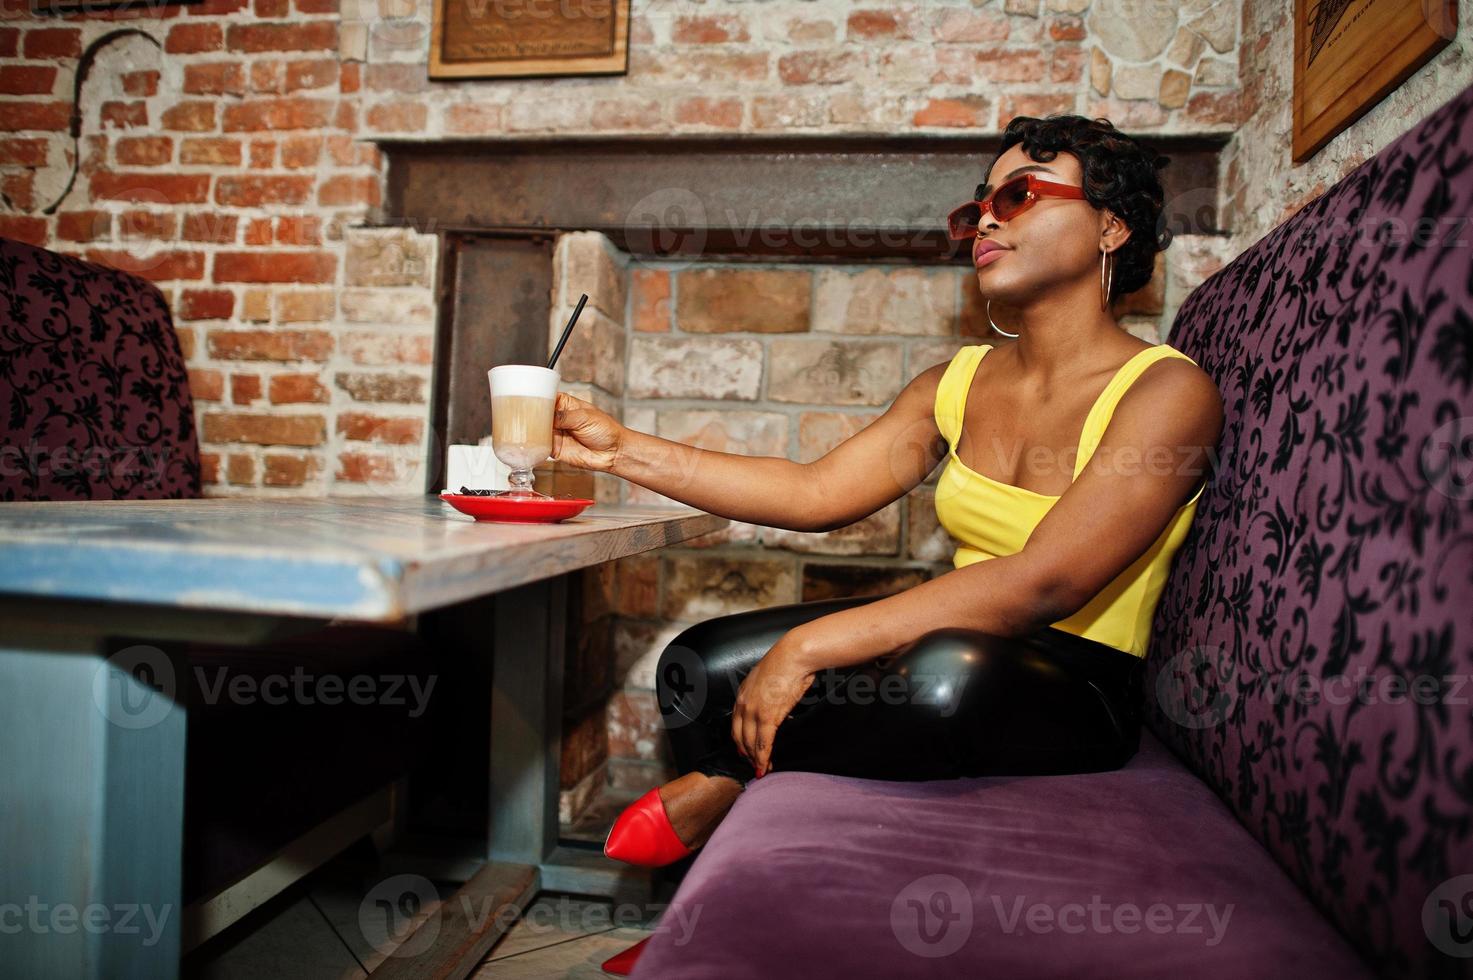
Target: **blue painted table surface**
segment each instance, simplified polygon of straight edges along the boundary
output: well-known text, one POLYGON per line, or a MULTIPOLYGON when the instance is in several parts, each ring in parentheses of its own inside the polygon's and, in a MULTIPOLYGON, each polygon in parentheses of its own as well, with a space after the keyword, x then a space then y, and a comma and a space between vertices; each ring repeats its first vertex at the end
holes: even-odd
POLYGON ((727 519, 685 507, 593 505, 567 521, 547 524, 478 523, 431 495, 310 498, 217 498, 159 501, 103 501, 0 504, 0 594, 382 622, 683 541, 727 526, 727 519))

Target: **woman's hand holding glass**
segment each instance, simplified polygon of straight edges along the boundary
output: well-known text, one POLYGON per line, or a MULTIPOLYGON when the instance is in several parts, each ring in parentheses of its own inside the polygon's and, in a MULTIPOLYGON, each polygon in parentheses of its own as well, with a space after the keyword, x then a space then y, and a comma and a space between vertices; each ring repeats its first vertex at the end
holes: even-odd
POLYGON ((565 392, 558 392, 554 412, 552 458, 578 468, 610 473, 618 458, 626 428, 620 422, 590 403, 565 392))

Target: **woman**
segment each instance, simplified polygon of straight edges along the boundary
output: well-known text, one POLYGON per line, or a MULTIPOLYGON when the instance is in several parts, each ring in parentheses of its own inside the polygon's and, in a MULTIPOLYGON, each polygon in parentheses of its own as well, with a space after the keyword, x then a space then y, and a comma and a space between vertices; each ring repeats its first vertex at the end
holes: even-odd
MULTIPOLYGON (((811 532, 845 527, 905 495, 945 459, 936 494, 937 519, 958 542, 951 572, 898 594, 814 601, 720 617, 685 630, 663 653, 657 673, 660 702, 680 777, 648 793, 620 815, 604 848, 609 856, 650 867, 670 863, 704 844, 747 782, 776 767, 888 779, 1098 771, 1123 766, 1138 746, 1140 681, 1154 608, 1169 565, 1193 517, 1224 414, 1213 381, 1186 354, 1134 338, 1109 313, 1109 300, 1142 287, 1152 275, 1164 195, 1156 170, 1167 162, 1102 120, 1067 115, 1011 120, 984 185, 948 218, 952 238, 968 239, 992 328, 1013 339, 971 346, 914 377, 881 417, 813 464, 701 450, 625 428, 584 400, 558 394, 554 459, 617 475, 694 507, 738 521, 811 532), (993 302, 1012 311, 1002 324, 993 319, 993 302)), ((604 965, 626 973, 642 943, 604 965)))

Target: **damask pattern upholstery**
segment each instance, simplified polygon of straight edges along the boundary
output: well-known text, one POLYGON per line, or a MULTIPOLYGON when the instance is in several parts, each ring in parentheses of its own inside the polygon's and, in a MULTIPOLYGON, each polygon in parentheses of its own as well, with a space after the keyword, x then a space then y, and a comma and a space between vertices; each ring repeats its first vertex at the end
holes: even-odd
POLYGON ((150 499, 200 496, 200 460, 187 373, 168 305, 158 289, 139 277, 0 237, 0 500, 150 499))
POLYGON ((1187 297, 1169 334, 1171 344, 1197 361, 1219 384, 1227 415, 1216 468, 1158 606, 1147 673, 1148 725, 1207 782, 1380 973, 1397 976, 1472 976, 1473 937, 1473 570, 1473 227, 1472 87, 1446 104, 1227 265, 1187 297))

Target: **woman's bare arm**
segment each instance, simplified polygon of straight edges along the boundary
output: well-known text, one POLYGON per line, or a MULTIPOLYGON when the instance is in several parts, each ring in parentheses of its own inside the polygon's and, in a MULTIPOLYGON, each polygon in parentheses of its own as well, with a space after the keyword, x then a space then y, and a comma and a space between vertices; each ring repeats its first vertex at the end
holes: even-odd
POLYGON ((947 366, 943 362, 913 378, 881 417, 816 461, 805 464, 779 457, 749 456, 702 449, 633 430, 625 430, 609 472, 701 510, 736 521, 800 531, 824 531, 846 526, 879 510, 920 484, 944 456, 947 447, 934 422, 936 385, 947 366))

